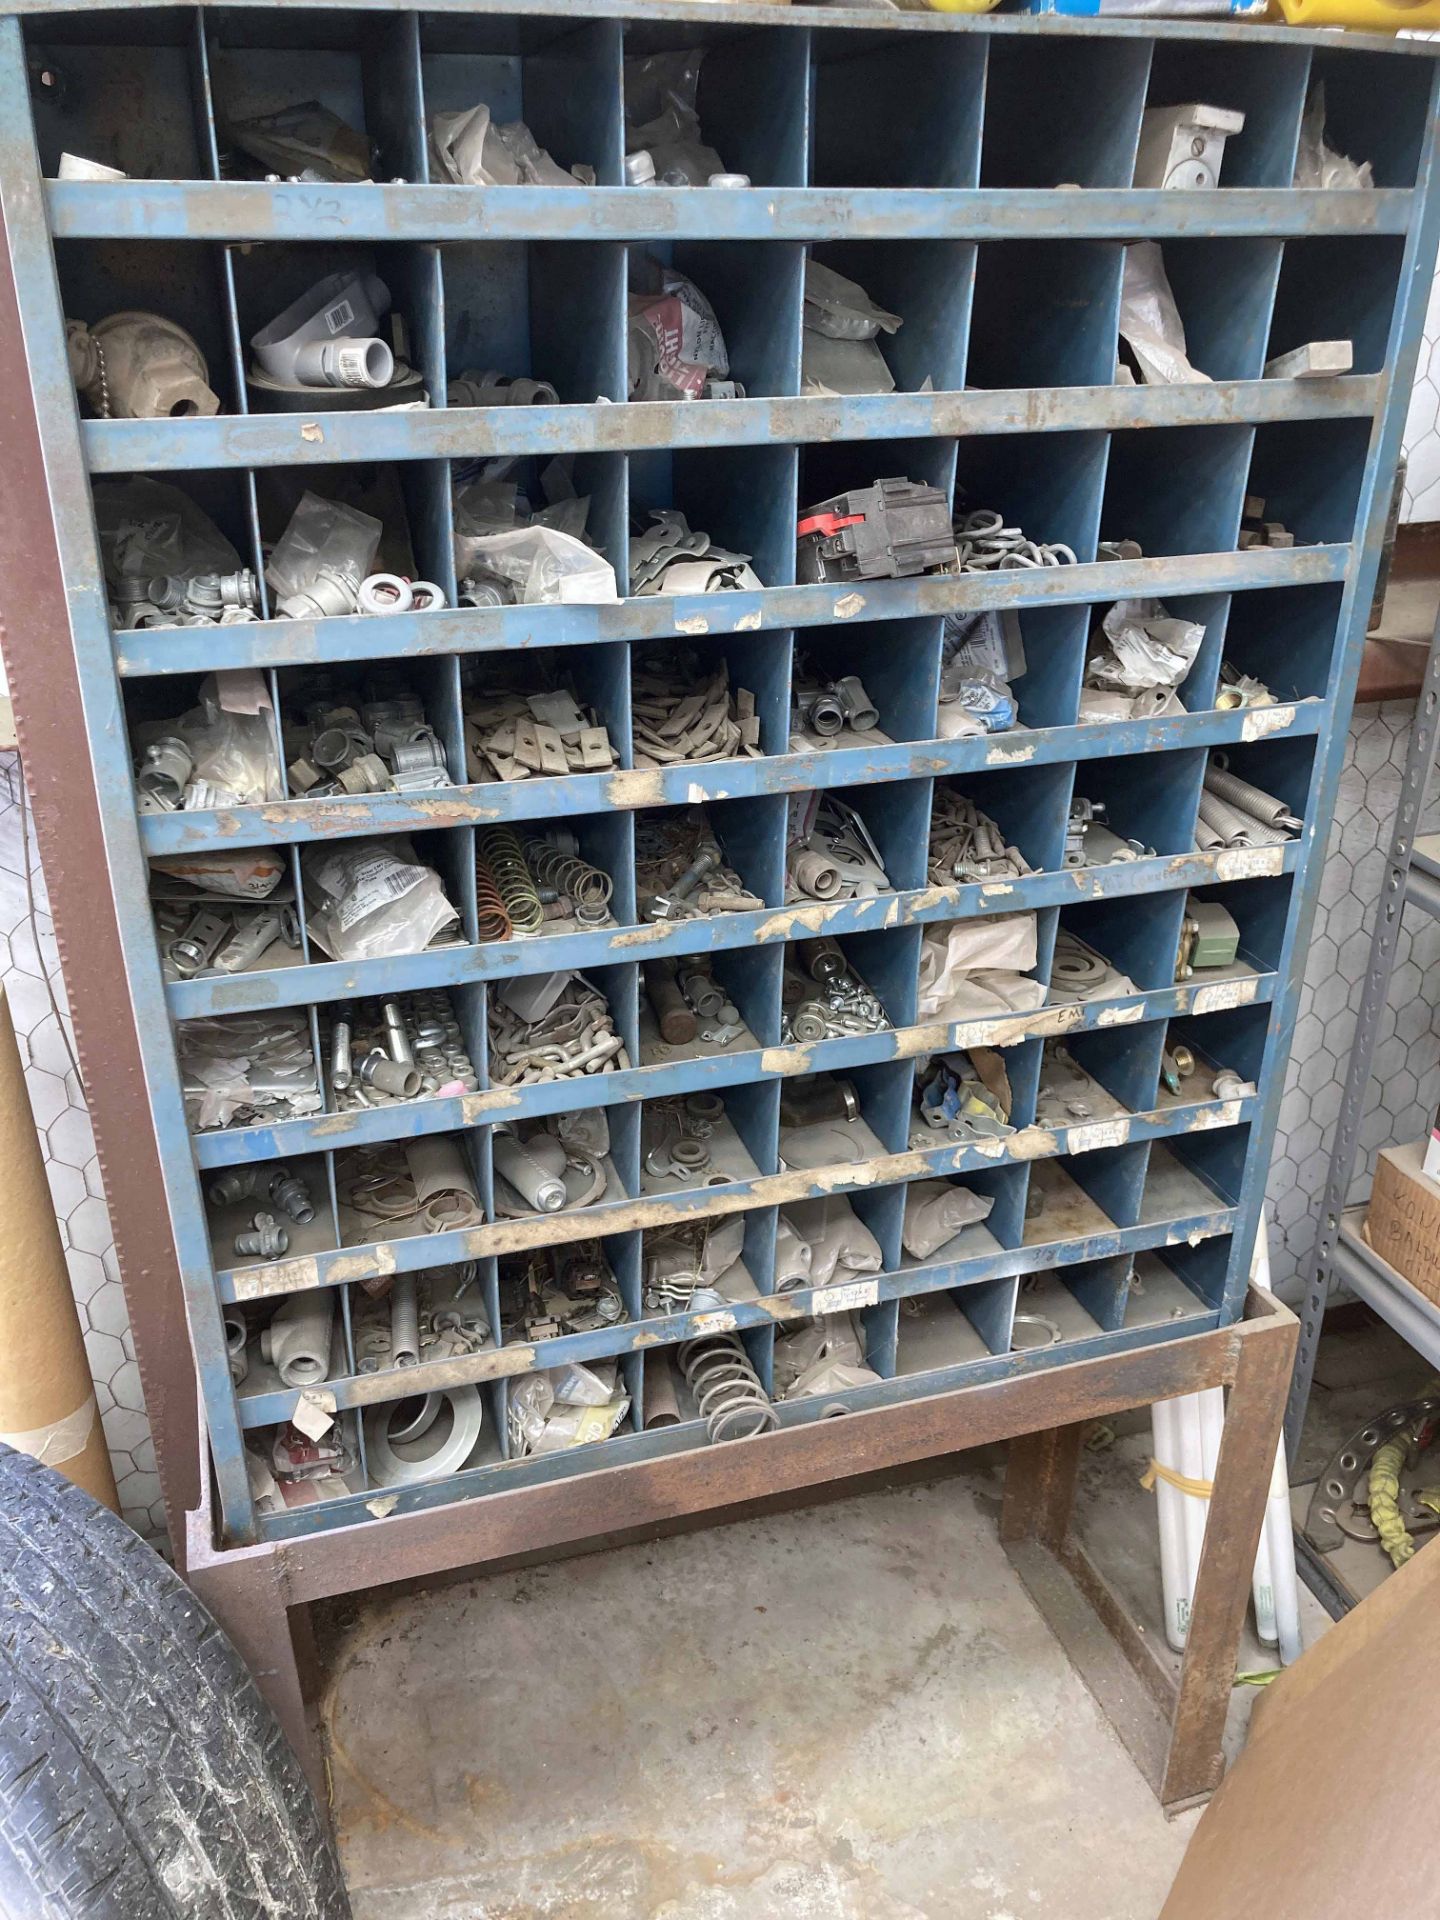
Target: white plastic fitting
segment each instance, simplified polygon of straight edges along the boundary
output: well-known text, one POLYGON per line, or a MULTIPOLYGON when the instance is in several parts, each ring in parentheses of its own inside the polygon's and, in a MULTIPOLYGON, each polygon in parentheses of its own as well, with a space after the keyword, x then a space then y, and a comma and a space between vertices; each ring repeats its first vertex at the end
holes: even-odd
POLYGON ((274 1366, 287 1387, 305 1387, 321 1382, 328 1377, 335 1298, 332 1289, 316 1288, 288 1297, 260 1335, 261 1357, 274 1366))
POLYGON ((261 370, 280 385, 320 388, 380 388, 388 385, 396 369, 391 348, 376 336, 379 323, 392 304, 389 290, 378 276, 338 273, 320 280, 252 337, 250 345, 261 370))

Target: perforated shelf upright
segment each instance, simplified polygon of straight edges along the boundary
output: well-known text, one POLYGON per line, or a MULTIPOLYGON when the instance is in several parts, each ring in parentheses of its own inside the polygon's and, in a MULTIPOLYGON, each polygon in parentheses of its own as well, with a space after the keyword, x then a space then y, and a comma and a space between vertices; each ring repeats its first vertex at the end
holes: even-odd
POLYGON ((775 1289, 777 1211, 806 1196, 845 1194, 882 1249, 883 1269, 844 1297, 861 1315, 871 1384, 775 1405, 782 1428, 1216 1329, 1239 1315, 1401 426, 1435 256, 1435 66, 1430 48, 1241 26, 861 13, 739 4, 380 7, 25 7, 0 21, 0 182, 132 1004, 147 1064, 226 1543, 285 1540, 706 1446, 700 1420, 646 1430, 644 1358, 721 1324, 735 1327, 767 1392, 777 1337, 830 1307, 823 1288, 775 1289), (91 494, 96 482, 151 475, 190 493, 259 574, 275 534, 266 498, 379 468, 449 610, 333 618, 112 631, 91 494), (457 778, 436 790, 136 814, 133 727, 187 706, 202 674, 256 668, 279 716, 306 671, 398 664, 419 690, 457 778), (297 889, 306 848, 380 833, 411 833, 460 913, 459 938, 411 955, 336 962, 305 936, 285 965, 163 979, 147 863, 222 848, 281 849, 297 889), (475 1091, 192 1134, 173 1045, 177 1021, 301 1008, 314 1041, 340 1004, 446 987, 477 1071, 475 1091), (617 603, 456 608, 451 489, 457 464, 507 454, 527 466, 571 454, 595 539, 621 582, 617 603), (392 290, 430 406, 391 411, 252 412, 245 343, 287 298, 338 266, 378 271, 392 290), (1076 557, 1059 567, 819 584, 797 580, 795 521, 807 504, 896 473, 984 506, 1076 557), (239 1303, 257 1324, 284 1294, 334 1287, 343 1311, 327 1395, 357 1460, 347 1497, 256 1513, 245 1441, 291 1417, 301 1393, 262 1370, 232 1386, 221 1310, 239 1303), (1035 913, 1042 987, 1061 931, 1097 950, 1132 992, 952 1025, 919 1019, 923 930, 995 913, 1035 913), (464 697, 497 654, 567 675, 617 747, 617 769, 482 783, 465 775, 464 697), (65 319, 153 307, 193 333, 222 402, 213 418, 80 418, 67 362, 65 319), (560 817, 614 881, 614 925, 490 943, 478 939, 475 830, 560 817), (489 1078, 487 1004, 498 983, 577 969, 603 993, 631 1064, 620 1071, 512 1088, 489 1078), (670 260, 712 298, 745 398, 628 402, 626 289, 634 256, 670 260), (436 1133, 460 1143, 485 1212, 484 1225, 346 1244, 335 1173, 358 1146, 436 1133), (626 186, 623 75, 627 55, 700 48, 703 134, 749 187, 626 186), (660 649, 754 694, 759 757, 639 767, 631 723, 635 661, 660 649), (555 1216, 496 1217, 493 1125, 603 1104, 609 1118, 611 1183, 595 1205, 555 1216), (1205 629, 1170 716, 1082 722, 1081 679, 1103 613, 1144 596, 1205 629), (472 1263, 492 1338, 464 1357, 367 1372, 352 1337, 367 1282, 472 1263), (638 918, 634 833, 655 812, 703 802, 758 909, 655 924, 638 918), (802 393, 802 287, 810 254, 901 315, 889 394, 802 393), (313 97, 376 143, 375 180, 336 185, 221 177, 228 121, 313 97), (512 1252, 601 1238, 627 1316, 614 1325, 539 1342, 501 1328, 498 1262, 512 1252), (481 1387, 484 1427, 469 1463, 440 1480, 381 1491, 367 1480, 362 1409, 465 1383, 481 1387), (1018 612, 1027 666, 1011 732, 943 738, 938 705, 945 615, 991 608, 1018 612), (832 791, 859 809, 884 859, 892 891, 836 904, 786 901, 784 853, 790 797, 832 791), (611 1439, 512 1459, 507 1396, 533 1369, 616 1356, 632 1407, 611 1439), (640 1282, 644 1236, 673 1222, 741 1214, 750 1291, 719 1315, 647 1311, 640 1282), (442 186, 429 178, 428 118, 482 101, 597 182, 573 187, 442 186), (1159 240, 1203 384, 1121 385, 1115 358, 1125 244, 1159 240), (238 1261, 211 1231, 204 1188, 218 1170, 283 1163, 308 1176, 318 1209, 280 1261, 238 1261), (885 1030, 797 1045, 782 1038, 782 968, 795 941, 831 933, 884 1005, 885 1030), (645 1103, 698 1090, 719 1093, 750 1170, 727 1184, 646 1188, 641 1147, 645 1103), (761 589, 670 598, 627 595, 632 529, 668 506, 754 562, 761 589), (1004 1052, 1015 1132, 995 1141, 928 1144, 914 1130, 920 1062, 982 1045, 1004 1052), (701 1059, 642 1048, 642 963, 706 952, 745 1032, 701 1059), (1133 187, 1142 112, 1200 100, 1244 110, 1214 190, 1133 187), (932 884, 926 842, 938 786, 992 814, 1033 870, 1004 884, 932 884), (1304 822, 1285 845, 1197 852, 1201 781, 1216 750, 1304 822), (833 1072, 857 1090, 863 1156, 789 1171, 779 1157, 782 1089, 833 1072), (797 751, 790 726, 799 654, 862 679, 882 712, 879 741, 797 751), (991 1203, 987 1220, 923 1261, 900 1246, 906 1185, 954 1175, 991 1203), (1323 80, 1330 144, 1373 168, 1372 188, 1293 187, 1305 101, 1323 80), (1102 1091, 1102 1117, 1035 1124, 1043 1046, 1060 1037, 1102 1091), (1153 850, 1120 865, 1066 867, 1066 821, 1074 796, 1105 802, 1113 828, 1153 850), (1189 894, 1224 906, 1240 930, 1234 964, 1176 978, 1189 894), (447 381, 475 364, 554 382, 556 405, 449 408, 447 381), (1266 362, 1313 339, 1344 338, 1355 352, 1345 377, 1265 379, 1266 362), (1166 1092, 1161 1053, 1178 1042, 1257 1090, 1166 1092), (1220 703, 1222 666, 1266 682, 1277 703, 1252 710, 1220 703), (1240 548, 1247 494, 1296 542, 1240 548), (56 179, 62 150, 123 169, 126 179, 56 179), (1057 1340, 1015 1346, 1023 1284, 1057 1340), (1100 558, 1114 540, 1138 541, 1142 558, 1100 558))

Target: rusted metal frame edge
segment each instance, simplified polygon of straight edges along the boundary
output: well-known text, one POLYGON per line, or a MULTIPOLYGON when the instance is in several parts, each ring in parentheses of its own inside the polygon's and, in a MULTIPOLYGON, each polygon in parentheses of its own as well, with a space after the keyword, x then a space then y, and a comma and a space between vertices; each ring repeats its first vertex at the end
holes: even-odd
MULTIPOLYGON (((173 1243, 164 1206, 161 1152, 148 1116, 144 1060, 124 1002, 114 1007, 122 960, 102 827, 101 805, 93 776, 35 398, 27 364, 9 222, 18 218, 22 256, 34 257, 23 232, 31 211, 0 193, 0 469, 0 633, 49 905, 69 998, 76 1049, 91 1122, 172 1549, 183 1572, 187 1513, 199 1490, 194 1378, 173 1243)), ((0 31, 0 62, 9 56, 0 31)))
MULTIPOLYGON (((109 1162, 118 1176, 106 1183, 122 1237, 137 1233, 148 1254, 162 1195, 168 1197, 189 1335, 212 1411, 212 1444, 226 1502, 228 1530, 237 1539, 253 1536, 254 1518, 237 1412, 234 1407, 220 1306, 209 1277, 209 1249, 148 903, 148 870, 137 838, 128 737, 103 596, 101 561, 79 442, 77 406, 66 351, 65 325, 36 159, 24 47, 17 19, 0 17, 0 188, 19 323, 43 466, 43 485, 64 592, 75 672, 65 703, 83 723, 85 744, 63 771, 68 783, 80 767, 93 779, 106 903, 90 897, 82 912, 70 909, 71 945, 91 944, 91 926, 108 918, 111 906, 139 1052, 138 1081, 127 1081, 127 1112, 111 1107, 99 1073, 96 1088, 109 1162), (144 1181, 129 1154, 137 1122, 133 1100, 144 1093, 164 1175, 144 1181), (131 1214, 152 1217, 133 1227, 131 1214)), ((171 1309, 139 1296, 164 1286, 172 1265, 156 1252, 154 1268, 132 1276, 128 1295, 145 1335, 163 1329, 169 1345, 147 1360, 162 1420, 159 1444, 171 1451, 163 1423, 173 1393, 179 1421, 178 1368, 185 1367, 184 1402, 194 1406, 190 1354, 171 1309)), ((56 881, 66 885, 72 855, 68 804, 63 811, 56 881)), ((115 1006, 116 981, 92 1000, 97 1008, 115 1006)), ((28 570, 33 558, 28 551, 12 557, 16 570, 28 570)), ((177 1492, 176 1470, 168 1461, 164 1476, 177 1492)))
POLYGON ((1191 1336, 891 1406, 856 1411, 843 1421, 812 1422, 733 1447, 701 1448, 491 1495, 482 1502, 453 1502, 413 1514, 399 1513, 276 1545, 286 1564, 288 1590, 296 1603, 386 1583, 418 1573, 485 1564, 515 1552, 564 1545, 678 1514, 718 1509, 741 1501, 983 1445, 1064 1421, 1089 1420, 1233 1380, 1243 1344, 1268 1324, 1263 1317, 1191 1336))
MULTIPOLYGON (((778 587, 743 593, 629 598, 602 605, 548 605, 306 620, 274 620, 200 629, 159 628, 118 632, 113 636, 117 670, 123 679, 248 667, 281 667, 629 642, 653 642, 814 625, 944 616, 949 613, 1112 602, 1116 599, 1247 591, 1340 581, 1351 561, 1348 543, 1288 549, 1267 548, 1027 569, 866 583, 864 591, 831 585, 778 587)), ((995 743, 993 764, 1010 764, 1024 743, 995 743)))
MULTIPOLYGON (((763 0, 729 0, 725 22, 779 27, 957 33, 987 37, 1048 38, 1062 34, 1084 38, 1194 41, 1199 30, 1218 39, 1303 47, 1322 47, 1335 44, 1325 30, 1289 28, 1246 20, 1089 16, 1050 16, 878 13, 863 8, 765 4, 763 0)), ((509 0, 430 0, 426 14, 520 15, 537 18, 635 18, 631 0, 509 0)), ((13 0, 7 11, 23 17, 64 18, 66 14, 173 10, 173 0, 13 0)), ((689 24, 716 24, 712 0, 649 0, 644 17, 689 24)), ((1392 35, 1346 30, 1345 48, 1423 57, 1429 52, 1423 43, 1398 42, 1392 35)), ((391 0, 311 0, 311 12, 395 12, 391 0)), ((185 12, 264 11, 274 0, 191 0, 185 12)))
POLYGON ((1426 139, 1416 187, 1417 218, 1406 233, 1401 280, 1385 358, 1392 375, 1389 400, 1373 424, 1355 513, 1352 559, 1346 570, 1327 694, 1328 731, 1321 736, 1300 843, 1300 865, 1292 886, 1278 971, 1281 976, 1262 1055, 1260 1109, 1251 1134, 1252 1159, 1242 1191, 1226 1297, 1242 1298, 1248 1277, 1250 1252, 1262 1219, 1269 1159, 1276 1134, 1310 937, 1318 899, 1320 870, 1326 857, 1372 599, 1382 554, 1392 488, 1426 313, 1433 285, 1440 228, 1440 184, 1437 180, 1437 153, 1440 149, 1440 62, 1432 67, 1426 139))
POLYGON ((946 391, 844 400, 813 397, 761 398, 694 404, 651 403, 428 410, 395 415, 316 412, 311 416, 218 414, 205 420, 89 420, 82 422, 83 447, 91 474, 169 473, 230 467, 316 466, 361 461, 544 455, 553 451, 615 453, 900 437, 940 437, 1127 430, 1371 416, 1385 401, 1386 374, 1297 381, 1249 380, 1178 385, 946 391))
POLYGON ((846 189, 793 186, 705 191, 622 187, 483 187, 378 183, 321 185, 149 180, 141 182, 46 181, 50 225, 58 239, 179 239, 239 243, 333 239, 342 228, 350 240, 465 241, 483 232, 486 240, 573 240, 636 242, 718 239, 820 242, 843 230, 848 237, 985 241, 1087 238, 1120 242, 1215 236, 1282 238, 1403 233, 1411 223, 1415 189, 1214 188, 1205 191, 1126 188, 988 188, 846 189))

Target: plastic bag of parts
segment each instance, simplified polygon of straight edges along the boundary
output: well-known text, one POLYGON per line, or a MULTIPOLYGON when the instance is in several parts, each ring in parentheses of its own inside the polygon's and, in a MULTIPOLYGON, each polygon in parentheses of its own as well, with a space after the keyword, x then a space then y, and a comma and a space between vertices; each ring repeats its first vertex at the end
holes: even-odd
POLYGON ((267 170, 289 177, 299 175, 315 180, 345 184, 370 180, 374 155, 369 140, 316 100, 311 100, 264 115, 231 122, 226 129, 227 138, 267 170))
POLYGON ((278 764, 269 697, 260 674, 244 670, 206 676, 198 689, 198 705, 173 725, 156 730, 179 737, 192 754, 192 791, 203 787, 205 805, 248 805, 283 799, 285 791, 278 764))
POLYGON ((1192 366, 1187 356, 1184 328, 1165 269, 1161 247, 1156 242, 1140 242, 1125 247, 1119 332, 1134 356, 1144 384, 1209 384, 1209 377, 1192 366))
POLYGON ((927 1259, 966 1227, 985 1220, 993 1208, 993 1199, 942 1179, 919 1181, 906 1186, 902 1232, 902 1244, 905 1252, 915 1259, 927 1259))
POLYGON ((269 1112, 278 1118, 294 1118, 324 1109, 306 1015, 302 1010, 278 1011, 220 1018, 199 1018, 178 1023, 176 1041, 187 1119, 199 1129, 225 1128, 241 1109, 269 1112))
POLYGON ((809 1245, 811 1256, 809 1286, 823 1287, 865 1274, 880 1272, 884 1263, 881 1245, 842 1195, 792 1202, 783 1209, 781 1217, 800 1241, 809 1245))
POLYGON ((614 602, 619 598, 614 570, 602 555, 576 536, 534 523, 505 532, 479 535, 456 533, 454 543, 457 578, 491 577, 500 583, 512 602, 522 604, 597 604, 614 602))
POLYGON ((240 555, 204 512, 180 489, 143 477, 98 482, 94 490, 95 511, 105 574, 112 587, 122 581, 161 575, 188 577, 202 573, 230 573, 240 569, 240 555))
POLYGON ((926 928, 922 940, 919 969, 918 1019, 952 1022, 1034 1010, 1044 1003, 1044 987, 1025 976, 1037 963, 1036 915, 1032 912, 959 921, 926 928))
POLYGON ((289 617, 313 617, 319 613, 353 613, 361 583, 373 569, 384 529, 377 519, 343 503, 305 491, 267 565, 265 578, 277 594, 277 611, 289 617))
POLYGON ((153 870, 192 885, 204 893, 242 900, 256 900, 268 897, 284 877, 287 865, 283 849, 218 849, 155 857, 151 863, 153 870))
POLYGON ((894 334, 904 321, 876 305, 862 287, 819 262, 805 260, 802 353, 802 392, 809 394, 843 394, 888 393, 894 391, 897 382, 875 339, 880 332, 894 334))
POLYGON ((538 143, 523 120, 497 126, 484 103, 467 110, 437 113, 431 118, 429 146, 434 168, 433 178, 441 184, 497 186, 518 185, 563 186, 596 184, 593 167, 577 167, 573 172, 560 166, 538 143))
POLYGON ((347 961, 422 952, 438 932, 456 923, 460 917, 445 895, 439 876, 430 868, 419 863, 409 839, 398 837, 307 849, 303 861, 304 891, 311 910, 308 927, 312 936, 332 959, 347 961))
POLYGON ((513 1450, 520 1455, 558 1451, 610 1437, 629 1412, 629 1397, 619 1383, 617 1363, 611 1360, 571 1365, 530 1375, 510 1384, 508 1407, 509 1432, 513 1450))
POLYGON ((1169 616, 1159 600, 1121 600, 1109 609, 1102 620, 1102 629, 1111 650, 1093 655, 1088 666, 1086 680, 1096 687, 1118 689, 1131 694, 1161 689, 1175 690, 1191 669, 1204 638, 1204 625, 1169 616))
POLYGON ((843 1392, 847 1389, 878 1382, 881 1377, 864 1362, 863 1336, 855 1314, 830 1314, 777 1340, 774 1355, 774 1387, 776 1399, 789 1400, 843 1392))
POLYGON ((703 398, 708 382, 729 376, 728 354, 720 325, 708 298, 687 277, 646 257, 632 262, 627 341, 628 395, 631 401, 691 399, 703 398))
POLYGON ((1325 139, 1327 114, 1324 82, 1317 82, 1310 90, 1301 126, 1293 183, 1296 188, 1323 189, 1369 189, 1375 186, 1370 162, 1356 163, 1329 147, 1325 139))
POLYGON ((938 735, 942 738, 961 738, 1013 729, 1018 719, 1018 704, 1009 681, 1025 676, 1026 664, 1018 615, 994 610, 946 615, 939 689, 938 735))
POLYGON ((702 141, 697 99, 703 48, 628 57, 624 62, 625 152, 649 151, 658 177, 673 176, 667 183, 704 187, 712 174, 726 171, 720 155, 702 141))

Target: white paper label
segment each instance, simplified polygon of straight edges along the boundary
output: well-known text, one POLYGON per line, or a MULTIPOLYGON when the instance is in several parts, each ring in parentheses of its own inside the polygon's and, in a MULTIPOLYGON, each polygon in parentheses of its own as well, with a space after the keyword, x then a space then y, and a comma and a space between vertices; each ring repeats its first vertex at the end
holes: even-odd
POLYGON ((1250 979, 1213 983, 1196 989, 1192 1001, 1192 1011, 1197 1014, 1226 1010, 1254 1002, 1258 981, 1250 979))
POLYGON ((723 1333, 733 1331, 737 1324, 735 1314, 729 1311, 716 1311, 697 1315, 692 1322, 694 1331, 692 1337, 723 1333))
POLYGON ((1065 1136, 1066 1151, 1081 1152, 1123 1145, 1129 1138, 1129 1119, 1122 1117, 1108 1121, 1069 1128, 1065 1136))
POLYGON ((1220 851, 1214 855, 1216 876, 1220 880, 1236 880, 1280 874, 1284 866, 1284 848, 1270 847, 1229 849, 1220 851))
POLYGON ((337 1402, 332 1391, 321 1389, 306 1389, 301 1392, 296 1406, 291 1416, 291 1423, 312 1440, 319 1440, 333 1425, 337 1402))
POLYGON ((877 1304, 879 1295, 879 1278, 873 1278, 817 1289, 814 1298, 814 1315, 820 1316, 855 1310, 877 1304))
POLYGON ((401 865, 387 854, 375 853, 351 857, 344 878, 346 889, 335 910, 336 929, 343 934, 360 921, 406 895, 422 882, 426 870, 420 867, 401 865))

